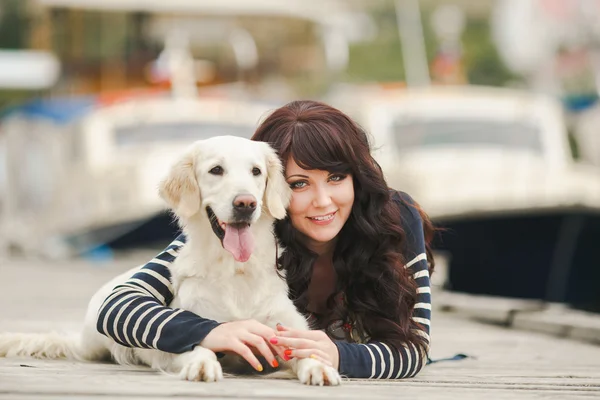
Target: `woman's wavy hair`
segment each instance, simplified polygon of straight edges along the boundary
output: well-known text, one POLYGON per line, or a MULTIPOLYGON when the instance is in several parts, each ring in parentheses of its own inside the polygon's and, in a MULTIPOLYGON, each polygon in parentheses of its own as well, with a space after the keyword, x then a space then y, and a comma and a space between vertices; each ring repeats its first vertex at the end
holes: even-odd
MULTIPOLYGON (((294 101, 276 110, 265 119, 253 136, 252 140, 267 142, 276 150, 285 164, 290 156, 303 169, 317 169, 337 173, 350 173, 353 178, 355 198, 350 217, 340 232, 333 257, 333 263, 337 278, 336 292, 327 300, 333 317, 344 322, 359 321, 366 335, 375 340, 384 341, 398 347, 408 342, 425 345, 424 339, 414 332, 418 327, 411 317, 417 296, 416 285, 405 265, 401 251, 405 242, 405 234, 401 226, 400 208, 391 198, 392 194, 387 185, 380 166, 371 155, 367 135, 364 130, 342 112, 328 105, 313 101, 294 101), (336 303, 334 295, 344 293, 344 304, 336 303)), ((287 218, 275 224, 276 235, 286 250, 280 258, 280 266, 285 272, 291 298, 300 312, 307 313, 307 290, 312 274, 312 267, 317 255, 306 248, 299 239, 298 233, 287 218)), ((434 229, 424 212, 416 204, 423 220, 428 259, 431 273, 434 265, 430 247, 434 229)))

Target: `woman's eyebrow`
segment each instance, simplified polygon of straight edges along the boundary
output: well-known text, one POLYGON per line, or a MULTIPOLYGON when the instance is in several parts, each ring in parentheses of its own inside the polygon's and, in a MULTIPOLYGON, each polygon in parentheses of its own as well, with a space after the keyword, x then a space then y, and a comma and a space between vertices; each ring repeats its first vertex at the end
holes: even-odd
POLYGON ((294 177, 308 178, 309 177, 305 175, 295 174, 293 175, 287 176, 286 179, 288 179, 294 177))

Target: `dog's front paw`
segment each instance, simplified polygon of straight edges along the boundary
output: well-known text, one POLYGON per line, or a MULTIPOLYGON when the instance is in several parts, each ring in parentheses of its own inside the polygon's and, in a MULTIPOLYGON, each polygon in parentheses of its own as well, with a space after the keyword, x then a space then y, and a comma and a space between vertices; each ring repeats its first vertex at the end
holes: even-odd
POLYGON ((319 361, 311 359, 303 359, 298 361, 297 368, 297 376, 301 383, 309 385, 328 386, 335 386, 341 384, 341 378, 338 372, 333 368, 324 364, 319 361))
POLYGON ((204 358, 200 358, 190 362, 183 367, 179 375, 182 380, 212 382, 223 379, 222 367, 218 361, 204 358))

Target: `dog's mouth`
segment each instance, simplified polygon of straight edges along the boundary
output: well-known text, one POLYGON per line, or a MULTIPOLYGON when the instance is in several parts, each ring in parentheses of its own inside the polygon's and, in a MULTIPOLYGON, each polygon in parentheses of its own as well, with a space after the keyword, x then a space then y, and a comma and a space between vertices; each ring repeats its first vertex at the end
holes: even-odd
POLYGON ((228 251, 232 254, 236 261, 245 262, 250 258, 254 248, 254 238, 250 228, 250 224, 245 222, 226 223, 219 220, 213 211, 210 207, 206 207, 206 209, 211 225, 213 231, 220 241, 224 249, 228 251))

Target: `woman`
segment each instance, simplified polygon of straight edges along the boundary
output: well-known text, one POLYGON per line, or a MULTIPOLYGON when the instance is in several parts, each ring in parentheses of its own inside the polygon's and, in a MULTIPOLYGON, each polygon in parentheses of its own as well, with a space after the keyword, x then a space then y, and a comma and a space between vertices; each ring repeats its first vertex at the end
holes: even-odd
POLYGON ((127 325, 142 324, 146 328, 136 330, 145 334, 135 337, 137 345, 174 353, 189 351, 199 344, 216 352, 237 352, 254 366, 258 363, 255 352, 273 361, 273 350, 286 359, 316 357, 334 366, 343 375, 356 378, 402 378, 415 376, 426 362, 429 349, 430 303, 429 268, 433 266, 429 243, 433 234, 433 228, 427 217, 408 195, 388 188, 379 165, 371 156, 367 136, 361 128, 342 112, 322 103, 311 101, 295 101, 275 110, 258 128, 252 139, 270 143, 284 162, 286 179, 293 191, 287 218, 275 224, 275 233, 286 250, 278 261, 290 288, 290 295, 299 311, 307 315, 314 331, 295 331, 279 325, 276 331, 255 321, 239 321, 223 323, 206 319, 186 311, 177 313, 168 307, 171 297, 169 265, 186 239, 182 235, 147 265, 166 279, 150 281, 140 287, 139 308, 119 302, 122 288, 116 287, 98 313, 98 331, 118 341, 126 332, 119 332, 119 321, 130 319, 127 325), (155 292, 163 293, 165 301, 159 302, 155 292))

